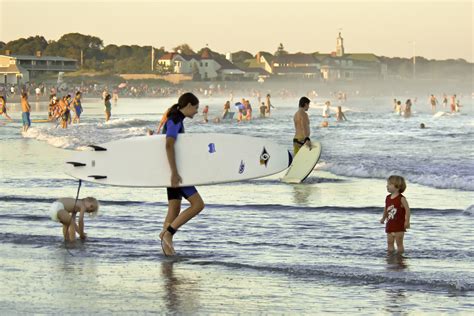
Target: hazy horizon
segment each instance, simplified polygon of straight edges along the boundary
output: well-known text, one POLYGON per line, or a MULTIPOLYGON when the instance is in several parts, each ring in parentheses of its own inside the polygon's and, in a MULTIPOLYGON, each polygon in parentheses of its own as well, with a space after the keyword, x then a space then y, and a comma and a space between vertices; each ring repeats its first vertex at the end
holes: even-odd
POLYGON ((159 48, 163 46, 168 50, 187 42, 195 51, 206 46, 221 53, 245 50, 254 54, 258 51, 267 51, 274 53, 281 42, 289 53, 302 52, 313 52, 328 53, 335 51, 337 32, 342 32, 346 53, 373 53, 380 56, 411 58, 415 49, 416 55, 431 59, 463 59, 473 62, 473 47, 472 26, 473 6, 471 1, 417 1, 413 3, 408 1, 320 1, 276 2, 266 1, 246 2, 224 1, 164 1, 152 2, 143 0, 136 2, 103 0, 97 3, 85 0, 41 1, 22 1, 0 0, 0 41, 7 42, 21 38, 39 35, 49 40, 57 40, 64 34, 76 32, 101 38, 105 44, 152 46, 159 48))

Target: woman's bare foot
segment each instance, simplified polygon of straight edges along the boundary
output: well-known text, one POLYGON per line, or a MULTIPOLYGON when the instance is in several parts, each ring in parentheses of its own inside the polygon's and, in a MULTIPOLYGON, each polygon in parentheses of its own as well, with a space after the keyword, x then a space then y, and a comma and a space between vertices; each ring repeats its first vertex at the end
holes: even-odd
POLYGON ((164 230, 164 231, 161 232, 159 236, 160 236, 162 249, 165 256, 171 256, 175 255, 175 251, 173 245, 172 237, 174 237, 169 232, 164 230))

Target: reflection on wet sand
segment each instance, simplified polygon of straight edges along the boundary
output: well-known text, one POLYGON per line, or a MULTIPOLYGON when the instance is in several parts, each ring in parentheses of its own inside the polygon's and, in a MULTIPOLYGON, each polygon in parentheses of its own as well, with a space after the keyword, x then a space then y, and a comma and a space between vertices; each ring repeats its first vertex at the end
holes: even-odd
POLYGON ((407 259, 407 258, 400 254, 394 253, 395 254, 391 254, 387 255, 386 259, 388 266, 387 264, 387 269, 389 270, 396 271, 400 271, 405 269, 408 268, 407 259))
POLYGON ((296 184, 298 185, 293 185, 293 202, 298 205, 305 205, 309 204, 312 200, 316 198, 316 196, 319 192, 318 193, 319 189, 314 185, 300 184, 296 184))
POLYGON ((196 279, 192 279, 183 275, 183 274, 175 271, 175 265, 179 264, 179 259, 172 259, 163 261, 161 264, 161 273, 163 277, 164 294, 163 297, 166 307, 166 313, 179 314, 193 314, 199 312, 200 308, 199 296, 200 292, 196 279))

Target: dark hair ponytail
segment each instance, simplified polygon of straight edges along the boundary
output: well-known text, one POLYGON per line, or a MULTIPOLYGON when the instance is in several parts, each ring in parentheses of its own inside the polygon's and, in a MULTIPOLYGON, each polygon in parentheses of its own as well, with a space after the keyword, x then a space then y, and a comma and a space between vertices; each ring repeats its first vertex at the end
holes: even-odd
POLYGON ((172 106, 170 110, 173 111, 175 111, 183 108, 190 104, 193 106, 195 106, 199 104, 199 99, 192 93, 188 92, 183 94, 179 97, 178 102, 172 106))

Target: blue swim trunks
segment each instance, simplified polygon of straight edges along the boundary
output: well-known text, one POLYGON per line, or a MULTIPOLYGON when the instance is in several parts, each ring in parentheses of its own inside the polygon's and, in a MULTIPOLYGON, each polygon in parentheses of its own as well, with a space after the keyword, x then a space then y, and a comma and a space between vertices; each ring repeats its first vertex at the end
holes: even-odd
POLYGON ((31 126, 30 116, 30 112, 22 112, 22 120, 23 126, 29 126, 27 127, 31 126))
POLYGON ((167 189, 168 200, 182 200, 182 196, 183 198, 187 199, 199 191, 193 186, 188 186, 188 187, 168 188, 167 189))

